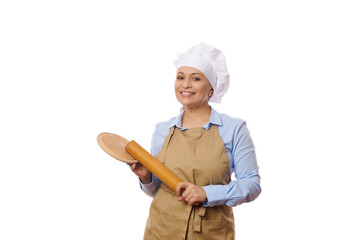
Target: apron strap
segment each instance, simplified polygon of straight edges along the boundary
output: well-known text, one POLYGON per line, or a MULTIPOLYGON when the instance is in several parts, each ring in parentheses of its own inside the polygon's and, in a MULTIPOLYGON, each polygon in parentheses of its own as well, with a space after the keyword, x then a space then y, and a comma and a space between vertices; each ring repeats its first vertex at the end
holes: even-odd
POLYGON ((193 228, 194 232, 201 232, 201 225, 202 219, 204 216, 206 212, 206 209, 208 208, 202 207, 197 207, 196 209, 194 221, 193 228))
POLYGON ((160 151, 157 156, 158 158, 158 156, 162 156, 163 157, 158 159, 163 165, 165 162, 165 158, 166 152, 168 148, 168 146, 174 134, 176 126, 175 128, 175 126, 171 128, 168 135, 167 136, 164 141, 164 144, 166 144, 166 147, 162 147, 160 151), (161 153, 163 154, 160 154, 161 153))

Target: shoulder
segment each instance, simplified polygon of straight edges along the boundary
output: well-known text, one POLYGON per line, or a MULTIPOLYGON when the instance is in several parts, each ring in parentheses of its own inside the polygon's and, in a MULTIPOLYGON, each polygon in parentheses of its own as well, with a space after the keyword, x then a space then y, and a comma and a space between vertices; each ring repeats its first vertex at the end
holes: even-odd
POLYGON ((228 131, 232 131, 232 132, 236 131, 245 126, 246 126, 246 121, 240 118, 232 117, 226 114, 222 113, 218 113, 222 123, 220 127, 225 129, 228 131))
POLYGON ((226 114, 220 114, 220 117, 222 121, 222 125, 218 126, 219 132, 221 137, 225 144, 226 149, 228 149, 233 153, 231 154, 236 154, 240 149, 244 149, 245 146, 249 146, 249 147, 253 148, 253 143, 251 138, 250 133, 247 127, 246 122, 244 119, 232 117, 226 114))
POLYGON ((174 117, 170 118, 170 119, 166 121, 158 122, 155 126, 156 130, 161 131, 166 129, 169 130, 169 129, 174 121, 175 121, 176 117, 174 117))
POLYGON ((151 145, 151 153, 154 157, 155 156, 158 154, 162 147, 163 143, 165 139, 169 133, 169 131, 172 121, 176 118, 173 118, 167 121, 161 122, 160 122, 155 125, 155 129, 153 133, 151 145))
POLYGON ((155 131, 154 133, 160 137, 161 137, 165 138, 169 132, 169 130, 172 124, 176 118, 175 116, 167 121, 160 122, 155 125, 155 131))
POLYGON ((221 121, 221 125, 218 126, 219 132, 221 137, 225 144, 226 145, 231 149, 233 149, 233 145, 240 141, 242 141, 242 139, 248 139, 250 138, 250 134, 245 120, 240 118, 232 117, 226 114, 222 113, 219 114, 221 121))

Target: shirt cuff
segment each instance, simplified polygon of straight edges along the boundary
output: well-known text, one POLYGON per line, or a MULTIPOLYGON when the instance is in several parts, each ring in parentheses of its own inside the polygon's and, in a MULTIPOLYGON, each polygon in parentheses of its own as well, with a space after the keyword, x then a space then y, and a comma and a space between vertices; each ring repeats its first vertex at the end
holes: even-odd
POLYGON ((206 207, 211 207, 225 204, 226 200, 226 194, 227 192, 224 186, 222 185, 210 185, 206 186, 203 186, 204 191, 205 190, 207 197, 207 201, 203 203, 203 206, 206 207))
POLYGON ((145 193, 149 196, 154 197, 155 193, 156 193, 157 189, 156 183, 154 175, 152 175, 152 179, 150 183, 146 184, 142 183, 142 182, 139 177, 139 183, 141 188, 144 192, 145 193))

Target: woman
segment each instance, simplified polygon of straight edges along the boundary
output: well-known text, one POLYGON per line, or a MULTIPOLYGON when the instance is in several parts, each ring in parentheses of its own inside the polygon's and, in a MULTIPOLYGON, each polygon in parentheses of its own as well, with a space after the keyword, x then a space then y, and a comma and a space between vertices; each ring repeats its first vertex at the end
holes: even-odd
POLYGON ((156 177, 139 163, 131 165, 132 171, 139 176, 142 190, 153 198, 144 235, 144 239, 172 240, 177 239, 234 239, 234 222, 232 207, 247 202, 253 201, 261 192, 257 163, 253 144, 244 121, 218 113, 209 106, 209 102, 220 103, 221 98, 228 89, 229 77, 223 54, 218 50, 203 43, 195 47, 191 48, 176 61, 177 73, 175 84, 175 94, 177 99, 183 106, 182 112, 176 117, 156 125, 152 141, 151 153, 161 162, 185 182, 178 184, 176 193, 173 192, 156 177), (231 173, 235 173, 236 180, 231 180, 231 173))

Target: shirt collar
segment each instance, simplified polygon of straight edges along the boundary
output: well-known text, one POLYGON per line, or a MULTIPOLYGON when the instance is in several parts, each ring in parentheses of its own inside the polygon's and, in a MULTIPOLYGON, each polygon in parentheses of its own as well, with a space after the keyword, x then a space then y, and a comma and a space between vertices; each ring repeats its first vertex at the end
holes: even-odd
MULTIPOLYGON (((209 122, 202 127, 203 128, 204 128, 207 130, 211 128, 212 124, 216 125, 221 126, 223 125, 221 117, 221 115, 211 107, 211 116, 209 122)), ((184 131, 185 130, 187 130, 187 128, 183 128, 182 125, 182 120, 184 113, 184 109, 179 115, 170 122, 169 128, 171 128, 174 126, 184 131)))

